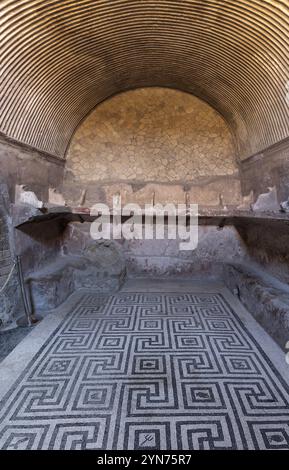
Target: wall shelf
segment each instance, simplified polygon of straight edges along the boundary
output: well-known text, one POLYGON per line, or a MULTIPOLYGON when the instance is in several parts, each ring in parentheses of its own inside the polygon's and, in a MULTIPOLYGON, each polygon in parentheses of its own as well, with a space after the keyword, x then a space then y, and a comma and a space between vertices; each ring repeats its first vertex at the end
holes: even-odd
MULTIPOLYGON (((31 236, 48 236, 47 230, 55 235, 63 232, 69 223, 76 223, 93 222, 102 214, 96 215, 91 215, 89 209, 66 208, 64 209, 60 208, 59 211, 54 209, 38 215, 33 216, 14 227, 31 236)), ((220 229, 226 226, 244 226, 252 224, 276 226, 289 226, 289 214, 285 213, 275 213, 269 212, 255 213, 251 211, 240 211, 232 209, 227 211, 209 208, 211 209, 203 209, 199 211, 199 225, 204 226, 215 226, 220 229)), ((124 223, 132 216, 121 216, 121 222, 124 223)), ((187 225, 189 222, 189 216, 187 216, 187 225)), ((111 223, 114 217, 111 214, 111 223)), ((143 223, 146 217, 143 215, 143 223)), ((167 223, 167 216, 164 221, 167 223)))

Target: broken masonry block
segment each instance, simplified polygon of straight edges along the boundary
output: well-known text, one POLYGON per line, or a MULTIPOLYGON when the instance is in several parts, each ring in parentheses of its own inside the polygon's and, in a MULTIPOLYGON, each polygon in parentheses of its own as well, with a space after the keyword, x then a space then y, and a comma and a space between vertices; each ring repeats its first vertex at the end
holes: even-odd
POLYGON ((249 194, 245 196, 242 197, 242 201, 240 205, 237 206, 237 210, 251 210, 251 207, 254 202, 254 194, 252 189, 249 194))
POLYGON ((62 194, 55 188, 49 188, 49 196, 48 203, 53 205, 62 206, 66 206, 66 202, 62 194))
POLYGON ((285 201, 280 203, 280 211, 283 212, 289 212, 289 198, 285 201))
POLYGON ((26 204, 39 209, 43 208, 44 204, 43 202, 39 200, 34 192, 29 190, 27 186, 25 185, 16 185, 15 188, 15 203, 26 204))
POLYGON ((280 207, 280 204, 278 203, 277 192, 275 185, 274 187, 269 187, 268 189, 268 193, 264 193, 259 195, 255 203, 251 206, 253 211, 257 212, 274 211, 279 211, 280 207))

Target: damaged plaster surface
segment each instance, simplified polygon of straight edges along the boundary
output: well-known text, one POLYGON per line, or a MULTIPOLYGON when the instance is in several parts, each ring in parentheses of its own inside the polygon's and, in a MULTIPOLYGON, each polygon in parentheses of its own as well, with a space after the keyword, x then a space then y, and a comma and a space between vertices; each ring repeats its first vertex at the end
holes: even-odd
POLYGON ((212 108, 204 102, 191 95, 174 90, 159 88, 144 88, 120 94, 102 103, 87 117, 76 131, 67 154, 67 168, 78 178, 83 181, 127 180, 168 182, 184 180, 190 181, 198 177, 217 175, 233 175, 237 170, 230 131, 221 116, 212 108))
POLYGON ((7 187, 5 184, 0 184, 0 329, 7 328, 14 326, 16 318, 22 310, 21 300, 21 296, 17 271, 12 222, 10 211, 10 202, 7 187))
POLYGON ((47 200, 49 186, 58 187, 62 182, 64 161, 60 159, 53 157, 30 148, 18 142, 14 142, 0 135, 0 182, 5 183, 7 186, 11 202, 14 202, 15 188, 15 184, 25 184, 28 188, 36 193, 40 199, 47 200))
POLYGON ((46 246, 53 250, 53 256, 49 256, 46 262, 41 262, 36 270, 35 264, 26 270, 25 280, 30 293, 31 305, 34 312, 46 313, 64 302, 71 293, 80 288, 92 288, 96 291, 107 293, 117 291, 124 281, 126 274, 126 267, 123 255, 117 244, 113 241, 93 241, 87 231, 81 225, 71 224, 56 239, 58 243, 57 247, 53 244, 56 238, 48 239, 41 243, 43 254, 46 246))
POLYGON ((119 94, 99 105, 80 125, 72 139, 66 157, 66 165, 63 189, 67 201, 75 204, 84 189, 86 190, 86 202, 92 205, 99 201, 111 203, 112 195, 119 194, 124 204, 129 202, 140 203, 151 203, 152 199, 160 203, 174 202, 183 203, 189 199, 192 203, 215 206, 219 204, 219 195, 223 194, 225 203, 231 205, 241 203, 241 190, 235 151, 231 134, 225 122, 219 114, 206 103, 193 96, 176 90, 160 88, 144 88, 119 94))

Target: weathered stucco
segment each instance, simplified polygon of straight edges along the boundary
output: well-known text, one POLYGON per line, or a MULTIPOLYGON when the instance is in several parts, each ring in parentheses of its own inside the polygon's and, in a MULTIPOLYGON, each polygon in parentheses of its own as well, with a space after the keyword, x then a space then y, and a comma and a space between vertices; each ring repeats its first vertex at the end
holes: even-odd
POLYGON ((7 186, 4 184, 0 184, 0 331, 4 328, 9 328, 15 324, 15 317, 23 312, 23 307, 21 303, 21 299, 20 288, 18 280, 15 252, 15 246, 10 211, 10 203, 7 186))
POLYGON ((230 262, 245 261, 247 257, 246 249, 244 244, 234 227, 225 227, 222 231, 212 226, 199 226, 198 231, 198 247, 194 250, 182 251, 179 249, 180 239, 172 240, 165 239, 161 240, 120 240, 127 266, 128 275, 134 276, 136 275, 140 276, 144 275, 153 276, 169 276, 174 275, 187 276, 193 279, 215 278, 222 279, 224 264, 230 262))
POLYGON ((240 166, 240 176, 242 184, 242 190, 243 194, 248 194, 252 189, 255 195, 266 192, 268 187, 276 186, 278 197, 280 202, 288 199, 289 195, 289 138, 265 150, 261 153, 255 155, 248 159, 243 161, 240 166))
POLYGON ((62 183, 64 162, 57 158, 11 140, 0 135, 0 182, 5 183, 8 188, 11 201, 14 201, 15 189, 15 184, 23 184, 36 193, 39 199, 46 201, 48 200, 48 188, 51 187, 59 188, 62 183))
POLYGON ((153 181, 164 182, 191 181, 199 177, 236 174, 237 170, 231 136, 225 122, 217 112, 204 102, 193 96, 176 90, 160 88, 144 88, 120 94, 102 103, 84 120, 73 137, 67 156, 67 167, 77 179, 84 181, 153 181))

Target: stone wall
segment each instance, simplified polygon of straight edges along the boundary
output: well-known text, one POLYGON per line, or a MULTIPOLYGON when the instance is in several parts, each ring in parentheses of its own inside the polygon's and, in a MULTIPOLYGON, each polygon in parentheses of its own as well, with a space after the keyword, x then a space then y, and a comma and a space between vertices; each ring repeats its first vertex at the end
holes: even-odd
MULTIPOLYGON (((289 198, 289 141, 288 139, 269 148, 262 153, 254 155, 240 164, 240 171, 242 191, 243 195, 249 194, 252 189, 256 200, 259 194, 267 192, 269 187, 276 186, 279 203, 289 198)), ((265 225, 251 224, 239 226, 238 230, 247 247, 248 253, 253 261, 255 262, 269 273, 284 283, 289 284, 289 256, 288 252, 289 240, 288 226, 284 224, 283 226, 277 225, 273 221, 265 225)))
POLYGON ((180 239, 172 240, 123 240, 119 243, 122 247, 125 258, 129 276, 141 275, 154 276, 170 276, 175 275, 201 279, 210 277, 222 280, 224 263, 241 261, 245 261, 247 257, 245 245, 235 229, 232 227, 225 227, 222 231, 212 226, 199 226, 199 240, 197 249, 188 251, 180 251, 179 247, 180 239))
POLYGON ((186 197, 185 193, 190 192, 191 202, 212 205, 218 204, 219 194, 231 187, 226 199, 235 203, 239 202, 240 190, 238 172, 231 135, 224 120, 216 111, 204 102, 191 95, 175 90, 159 88, 145 88, 122 93, 100 104, 81 124, 73 137, 67 155, 64 189, 68 200, 75 200, 84 188, 88 188, 88 200, 95 202, 108 200, 112 193, 120 193, 124 200, 150 202, 155 192, 159 202, 165 202, 169 198, 183 203, 186 197))
POLYGON ((97 262, 98 267, 112 274, 120 275, 123 264, 125 264, 128 276, 168 276, 175 275, 193 278, 212 277, 221 279, 223 275, 223 264, 229 262, 247 261, 246 247, 238 233, 233 227, 224 227, 221 231, 212 226, 199 226, 198 230, 199 236, 199 243, 195 250, 181 251, 179 245, 181 241, 179 237, 175 240, 162 239, 158 240, 127 240, 123 238, 119 240, 92 240, 90 233, 91 223, 70 223, 66 231, 63 241, 63 249, 66 255, 80 255, 84 253, 88 246, 96 246, 99 258, 97 262))
POLYGON ((12 225, 12 220, 10 212, 10 202, 7 187, 5 184, 0 184, 0 330, 4 328, 8 328, 14 324, 17 317, 22 316, 24 312, 22 302, 21 293, 18 280, 18 273, 17 271, 14 239, 12 225))
POLYGON ((214 177, 208 177, 200 178, 200 180, 189 183, 178 184, 152 183, 143 184, 139 183, 88 183, 85 185, 80 182, 66 180, 64 184, 64 192, 66 201, 73 206, 77 206, 83 189, 86 188, 85 207, 91 207, 97 202, 103 202, 112 207, 113 196, 120 194, 122 205, 129 203, 137 203, 142 206, 147 203, 168 203, 183 204, 189 201, 193 204, 198 204, 201 206, 218 206, 220 202, 219 194, 222 194, 224 202, 228 207, 230 205, 235 206, 239 204, 241 200, 241 187, 239 178, 236 176, 226 176, 214 177))
POLYGON ((289 141, 288 139, 269 148, 262 153, 254 155, 240 164, 240 172, 242 188, 242 193, 247 194, 253 189, 256 198, 261 193, 267 192, 268 186, 277 186, 278 197, 280 202, 288 199, 289 195, 289 141))
POLYGON ((288 249, 289 243, 289 232, 287 224, 281 225, 273 221, 266 224, 255 223, 239 225, 237 228, 238 232, 246 247, 246 249, 251 261, 256 263, 260 267, 264 269, 268 273, 280 280, 280 281, 289 285, 289 253, 288 249))
POLYGON ((13 202, 15 193, 15 184, 26 184, 30 189, 36 193, 39 199, 46 201, 48 200, 48 186, 53 187, 60 188, 62 184, 63 176, 64 161, 62 160, 13 141, 0 135, 0 182, 5 183, 8 187, 11 201, 13 202))
MULTIPOLYGON (((23 272, 25 276, 44 267, 55 260, 61 253, 61 247, 63 236, 63 231, 55 224, 41 224, 41 229, 36 232, 32 230, 30 234, 25 233, 17 228, 14 232, 15 244, 15 251, 17 255, 21 256, 23 272)), ((14 227, 28 220, 31 217, 42 213, 38 210, 28 205, 16 204, 12 204, 11 209, 11 214, 14 227)))
MULTIPOLYGON (((0 188, 5 186, 7 193, 5 197, 5 205, 0 193, 0 215, 4 213, 0 219, 0 288, 7 278, 17 255, 21 257, 24 277, 48 263, 60 255, 60 238, 50 239, 35 239, 13 228, 25 220, 39 211, 28 206, 14 204, 15 190, 15 184, 22 184, 26 186, 36 194, 40 200, 48 201, 48 187, 62 188, 64 161, 11 140, 0 135, 0 184, 0 188)), ((24 315, 24 310, 17 272, 16 268, 0 299, 0 318, 3 324, 9 324, 24 315)))
POLYGON ((119 246, 115 241, 93 240, 89 235, 90 223, 80 224, 74 223, 68 225, 62 236, 51 240, 50 248, 46 245, 46 250, 44 254, 45 243, 37 248, 43 255, 53 248, 53 240, 59 243, 59 252, 51 252, 49 258, 36 270, 26 273, 27 284, 29 288, 32 310, 36 313, 44 314, 64 302, 69 295, 79 288, 90 288, 96 292, 110 294, 119 289, 125 279, 126 273, 125 261, 119 246))

